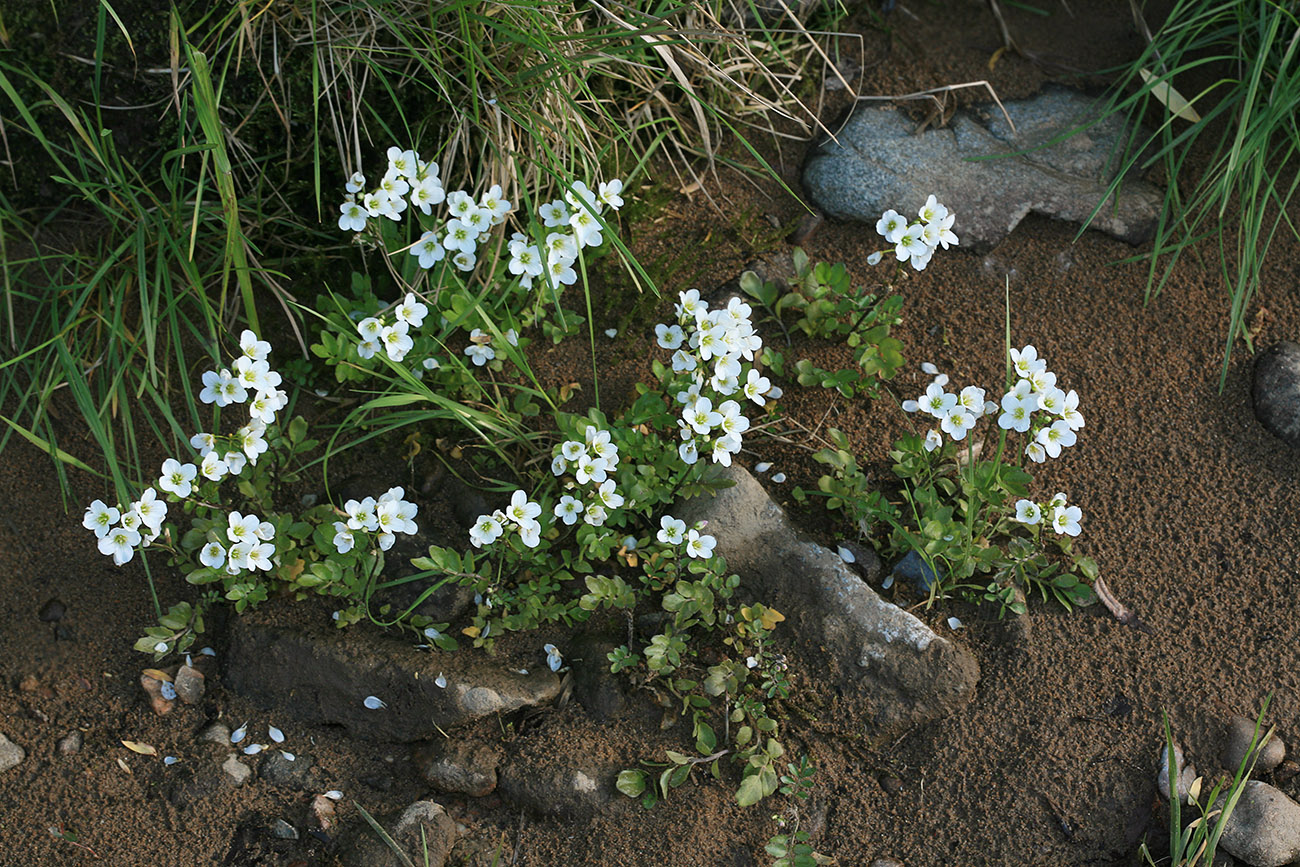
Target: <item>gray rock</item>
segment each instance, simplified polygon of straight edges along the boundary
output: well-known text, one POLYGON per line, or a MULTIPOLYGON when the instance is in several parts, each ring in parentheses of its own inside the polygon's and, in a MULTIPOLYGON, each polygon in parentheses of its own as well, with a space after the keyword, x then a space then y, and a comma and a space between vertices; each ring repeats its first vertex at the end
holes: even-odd
POLYGON ((179 699, 187 705, 196 705, 202 700, 205 690, 205 676, 195 667, 188 665, 182 665, 176 673, 174 681, 174 688, 179 699))
POLYGON ((296 828, 284 819, 278 819, 273 825, 271 831, 272 835, 278 839, 295 840, 299 839, 299 834, 296 828))
POLYGON ((622 716, 626 712, 628 703, 623 686, 626 679, 612 673, 607 656, 618 645, 614 640, 586 634, 571 641, 566 650, 566 660, 571 666, 573 674, 573 699, 583 707, 595 723, 606 724, 622 716))
POLYGON ((518 674, 473 649, 446 656, 415 650, 411 642, 361 626, 342 631, 326 625, 278 624, 264 608, 234 619, 223 684, 264 707, 271 707, 306 722, 344 725, 352 736, 378 741, 407 742, 431 739, 473 719, 553 701, 560 693, 561 680, 544 666, 534 667, 529 674, 518 674), (387 706, 371 710, 362 703, 371 695, 380 698, 387 706), (438 674, 445 674, 446 687, 437 686, 438 674))
POLYGON ((319 789, 320 773, 312 756, 301 754, 292 754, 296 757, 291 761, 284 756, 281 750, 272 748, 259 766, 258 773, 260 778, 273 785, 300 790, 319 789))
POLYGON ((4 735, 0 733, 0 773, 10 770, 20 764, 25 759, 26 754, 24 749, 11 741, 4 735))
POLYGON ((226 774, 232 784, 237 787, 241 786, 252 776, 252 769, 238 760, 237 755, 231 754, 224 762, 221 767, 226 774))
POLYGON ((1264 783, 1252 780, 1247 782, 1220 841, 1222 848, 1239 860, 1256 867, 1280 867, 1300 858, 1300 805, 1279 790, 1264 783))
MULTIPOLYGON (((915 591, 919 594, 928 596, 936 581, 936 573, 921 557, 917 551, 910 551, 894 565, 891 573, 897 581, 910 583, 915 591)), ((944 576, 941 567, 937 579, 942 580, 944 576)))
POLYGON ((979 674, 979 665, 969 652, 933 631, 914 616, 880 598, 834 553, 799 536, 781 509, 745 469, 735 466, 721 470, 721 477, 736 483, 711 497, 706 496, 678 504, 675 514, 688 523, 704 519, 730 569, 742 577, 742 592, 780 610, 788 618, 783 633, 805 643, 811 653, 826 659, 826 672, 837 689, 882 734, 942 717, 971 699, 979 674))
POLYGON ((511 762, 499 770, 498 792, 512 803, 538 816, 580 821, 587 821, 606 807, 614 795, 613 779, 617 776, 617 769, 591 766, 584 762, 580 768, 573 765, 581 761, 576 757, 565 757, 573 760, 539 768, 531 762, 521 761, 511 762))
POLYGON ((880 857, 871 862, 871 867, 904 867, 903 862, 900 861, 891 857, 880 857))
POLYGON ((79 731, 74 731, 59 740, 57 747, 58 752, 61 756, 70 757, 79 753, 84 743, 84 735, 79 731))
MULTIPOLYGON (((1249 750, 1256 731, 1256 721, 1240 716, 1234 716, 1230 721, 1226 736, 1223 754, 1223 768, 1235 774, 1249 750)), ((1286 749, 1285 743, 1275 734, 1259 749, 1253 771, 1258 774, 1266 774, 1278 767, 1285 757, 1286 749)), ((1267 726, 1262 726, 1259 732, 1260 737, 1267 732, 1267 726)))
MULTIPOLYGON (((982 252, 998 244, 1030 211, 1072 222, 1084 222, 1097 207, 1113 173, 1112 153, 1123 135, 1122 119, 1111 118, 1050 147, 1044 144, 1097 116, 1095 101, 1071 89, 1049 88, 1033 98, 1004 103, 1016 126, 1013 134, 996 105, 957 113, 948 127, 913 134, 916 124, 894 108, 858 108, 838 132, 813 151, 804 168, 804 185, 815 202, 830 217, 875 223, 887 208, 912 216, 932 193, 957 216, 953 229, 962 245, 982 252), (1028 153, 972 162, 972 158, 1009 154, 1031 148, 1028 153)), ((1130 243, 1140 243, 1152 236, 1163 197, 1158 188, 1131 176, 1097 213, 1090 225, 1130 243)))
POLYGON ((412 760, 419 774, 439 791, 481 797, 489 794, 497 787, 497 770, 501 757, 500 751, 485 743, 459 740, 455 741, 436 741, 415 748, 412 752, 412 760))
MULTIPOLYGON (((377 819, 413 864, 442 867, 457 838, 455 823, 440 804, 429 801, 416 801, 397 816, 377 819)), ((401 867, 402 861, 363 820, 340 842, 339 861, 345 867, 401 867)))
POLYGON ((1300 344, 1289 341, 1282 341, 1270 347, 1258 356, 1254 367, 1253 398, 1255 415, 1264 427, 1293 448, 1300 448, 1300 344))

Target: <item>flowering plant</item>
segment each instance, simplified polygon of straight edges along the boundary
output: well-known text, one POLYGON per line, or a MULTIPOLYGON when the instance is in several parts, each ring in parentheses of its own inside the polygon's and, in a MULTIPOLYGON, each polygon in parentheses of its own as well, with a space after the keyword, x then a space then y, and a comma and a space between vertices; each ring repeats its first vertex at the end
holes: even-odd
POLYGON ((240 336, 240 352, 231 366, 203 373, 199 401, 215 406, 213 432, 196 432, 189 441, 192 453, 164 460, 158 480, 131 503, 110 506, 98 498, 87 508, 82 524, 97 535, 99 549, 121 566, 145 549, 166 551, 170 563, 185 568, 188 583, 214 588, 197 602, 175 605, 137 643, 135 648, 160 658, 170 652, 187 650, 203 627, 202 613, 220 597, 234 604, 238 612, 262 602, 276 587, 294 593, 364 596, 398 534, 416 532, 415 509, 400 486, 361 501, 349 500, 341 509, 328 505, 313 506, 298 516, 278 507, 282 484, 296 479, 295 461, 317 448, 317 441, 307 438, 307 422, 298 415, 283 429, 278 418, 290 403, 279 376, 269 365, 270 344, 246 329, 240 336), (222 434, 221 409, 239 406, 248 411, 234 430, 222 434), (188 530, 166 521, 173 508, 189 516, 188 530))
POLYGON ((1034 588, 1045 598, 1052 596, 1067 608, 1095 600, 1090 584, 1098 570, 1092 559, 1072 553, 1072 540, 1081 533, 1082 510, 1060 492, 1044 503, 1028 499, 1032 478, 1024 465, 1059 458, 1085 424, 1076 392, 1059 389, 1056 378, 1032 345, 1009 351, 1007 388, 998 401, 990 400, 982 387, 970 386, 949 392, 948 377, 927 363, 922 370, 935 377, 921 396, 901 403, 904 411, 925 417, 933 427, 901 438, 890 453, 895 475, 902 481, 898 504, 877 491, 870 493, 842 434, 837 439, 838 448, 820 452, 816 458, 834 469, 818 483, 832 507, 843 508, 865 530, 879 520, 891 527, 889 546, 894 552, 916 551, 925 563, 917 586, 932 597, 956 590, 999 604, 1003 610, 1024 611, 1021 591, 1034 588), (995 419, 998 435, 993 458, 983 458, 991 440, 975 441, 984 418, 995 419), (1025 437, 1016 461, 1004 461, 1010 434, 1025 437), (1052 548, 1064 556, 1063 562, 1049 555, 1052 548))

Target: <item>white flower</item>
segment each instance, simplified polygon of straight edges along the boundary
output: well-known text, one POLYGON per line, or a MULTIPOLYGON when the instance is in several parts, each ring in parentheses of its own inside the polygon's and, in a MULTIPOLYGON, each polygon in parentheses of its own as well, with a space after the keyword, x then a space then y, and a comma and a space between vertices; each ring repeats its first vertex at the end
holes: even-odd
POLYGON ((556 200, 542 204, 537 211, 543 222, 545 227, 557 227, 567 225, 570 217, 564 200, 556 200))
POLYGON ((747 418, 741 414, 740 404, 733 400, 726 400, 717 408, 721 419, 717 426, 726 435, 735 436, 739 442, 739 436, 749 429, 750 424, 747 418))
POLYGON ((254 332, 245 328, 240 334, 240 347, 243 355, 254 361, 262 361, 266 360, 271 349, 269 342, 263 340, 259 340, 254 332))
POLYGON ((381 333, 381 341, 390 359, 400 363, 413 346, 413 341, 409 334, 410 327, 406 321, 400 321, 384 328, 381 333))
POLYGON ((377 317, 367 317, 358 322, 357 329, 363 340, 377 342, 383 330, 383 323, 377 317))
POLYGON ((1046 459, 1046 453, 1042 445, 1036 441, 1030 443, 1026 446, 1025 453, 1034 463, 1043 463, 1046 459))
POLYGON ((215 569, 219 569, 224 565, 226 557, 226 552, 223 546, 217 541, 211 541, 204 545, 200 551, 199 560, 202 565, 215 569))
POLYGON ((418 261, 421 268, 430 269, 438 262, 443 260, 446 255, 446 249, 439 240, 438 235, 431 231, 425 231, 420 238, 410 249, 409 255, 418 257, 418 261))
POLYGON ((715 427, 721 424, 722 418, 721 414, 713 410, 712 401, 706 397, 701 397, 692 405, 685 407, 682 412, 682 420, 693 429, 696 433, 706 435, 715 427))
POLYGON ((1016 502, 1015 520, 1028 525, 1035 525, 1042 519, 1042 511, 1039 505, 1027 499, 1021 499, 1016 502))
POLYGON ((535 548, 540 544, 541 524, 533 519, 519 524, 519 532, 521 541, 529 548, 535 548))
MULTIPOLYGON (((265 427, 260 421, 255 421, 240 428, 236 433, 236 438, 248 460, 255 465, 259 456, 268 450, 268 443, 264 437, 265 427)), ((239 471, 232 466, 231 471, 237 474, 239 471)), ((229 457, 226 461, 229 465, 229 457)))
POLYGON ((753 367, 747 373, 746 382, 743 390, 744 396, 759 406, 764 406, 766 402, 766 396, 771 388, 771 383, 769 379, 763 376, 753 367))
POLYGON ((1017 373, 1021 378, 1028 379, 1032 372, 1046 370, 1046 361, 1038 358, 1036 348, 1032 345, 1027 345, 1020 350, 1012 349, 1010 351, 1014 367, 1017 373))
POLYGON ((679 445, 679 457, 686 465, 692 465, 696 463, 698 459, 698 451, 696 442, 693 439, 679 445))
POLYGON ((234 543, 246 542, 255 539, 260 522, 259 518, 252 514, 245 516, 237 511, 233 511, 228 516, 227 538, 234 543))
POLYGON ((959 441, 964 439, 968 430, 974 425, 976 417, 963 408, 955 408, 941 420, 940 427, 943 432, 948 434, 954 440, 959 441))
POLYGON ((1059 457, 1062 447, 1068 447, 1074 445, 1077 439, 1076 435, 1066 420, 1056 420, 1051 426, 1038 431, 1037 442, 1041 444, 1048 455, 1053 458, 1059 457))
POLYGON ((583 517, 585 522, 590 525, 598 527, 603 525, 607 517, 607 512, 604 506, 599 503, 594 503, 587 508, 583 517))
POLYGON ((624 497, 616 492, 615 487, 615 481, 611 478, 600 484, 596 494, 606 508, 613 509, 621 507, 624 503, 624 497))
POLYGON ((662 348, 670 350, 677 350, 685 339, 685 335, 680 325, 676 324, 668 325, 661 323, 656 325, 655 330, 658 345, 662 348))
POLYGON ((675 546, 682 544, 687 530, 685 522, 670 515, 663 515, 660 522, 661 528, 658 532, 656 538, 661 544, 675 546))
POLYGON ((1079 522, 1082 516, 1081 509, 1076 506, 1069 506, 1059 505, 1054 508, 1052 516, 1052 526, 1057 533, 1072 536, 1078 536, 1081 530, 1079 522))
POLYGON ((926 245, 922 237, 922 228, 918 226, 912 226, 899 235, 895 242, 895 255, 901 262, 913 257, 924 257, 930 252, 930 248, 926 245))
POLYGON ((932 452, 942 446, 942 439, 940 433, 930 428, 927 432, 923 447, 927 453, 932 452))
POLYGON ((471 543, 476 547, 482 547, 495 541, 503 533, 503 528, 500 522, 491 515, 480 515, 470 532, 471 543))
POLYGON ((959 245, 958 237, 951 231, 955 218, 954 214, 950 213, 932 225, 937 226, 939 243, 944 250, 949 249, 950 245, 959 245))
POLYGON ((215 438, 212 434, 200 432, 195 434, 189 441, 192 447, 199 451, 201 457, 205 456, 215 448, 215 438))
POLYGON ((219 481, 229 473, 229 467, 220 457, 215 451, 210 451, 204 456, 200 466, 200 473, 206 478, 213 481, 219 481))
POLYGON ((563 443, 561 447, 561 454, 566 461, 575 462, 587 453, 586 444, 575 440, 570 440, 563 443))
POLYGON ((465 348, 464 353, 471 358, 474 364, 481 367, 491 360, 495 358, 495 352, 490 345, 483 344, 472 343, 465 348))
POLYGON ((875 266, 883 259, 883 252, 879 251, 876 251, 869 254, 867 258, 867 264, 870 266, 875 266))
POLYGON ((998 419, 998 426, 1005 430, 1015 430, 1019 432, 1027 432, 1030 426, 1032 413, 1036 406, 1036 401, 1030 396, 1018 397, 1014 391, 1003 396, 1001 403, 1003 412, 998 419))
POLYGON ((274 554, 275 549, 274 545, 267 543, 252 543, 246 556, 248 568, 255 570, 270 571, 274 564, 271 559, 274 554))
POLYGON ((111 507, 99 499, 95 499, 86 510, 83 520, 83 526, 93 531, 98 538, 102 539, 108 535, 113 526, 121 517, 119 510, 115 507, 111 507))
POLYGON ((377 354, 381 347, 377 340, 367 340, 359 343, 357 347, 358 356, 363 359, 367 359, 371 358, 377 354))
POLYGON ((591 481, 598 483, 604 483, 607 478, 608 463, 605 459, 584 454, 576 461, 575 477, 579 484, 586 484, 591 481))
POLYGON ((1062 418, 1068 423, 1072 430, 1076 431, 1082 429, 1085 425, 1084 418, 1077 408, 1079 400, 1077 393, 1071 389, 1066 395, 1062 406, 1061 413, 1062 418))
POLYGON ((368 215, 366 209, 354 202, 345 202, 340 205, 341 216, 338 221, 339 230, 344 231, 360 232, 365 229, 368 215))
POLYGON ((623 189, 623 181, 620 179, 614 179, 608 182, 600 182, 597 199, 614 210, 621 208, 624 202, 621 196, 623 189))
POLYGON ((525 492, 520 488, 513 493, 510 505, 505 510, 508 519, 521 526, 533 521, 540 515, 542 510, 540 505, 529 501, 525 492))
POLYGON ((900 238, 907 229, 909 223, 895 211, 891 209, 885 211, 876 225, 876 231, 891 244, 897 244, 900 238))
POLYGON ((943 205, 937 202, 936 196, 931 194, 925 203, 918 212, 918 216, 922 222, 927 223, 942 221, 948 214, 948 209, 943 205))
POLYGON ((344 511, 348 515, 347 526, 354 530, 364 530, 372 532, 378 529, 378 518, 375 511, 377 504, 373 497, 367 497, 362 500, 349 499, 344 505, 344 511))
POLYGON ((971 414, 978 417, 984 415, 985 405, 985 391, 975 386, 969 386, 962 389, 958 398, 958 405, 965 408, 971 414))
POLYGON ((1030 373, 1028 379, 1032 386, 1035 392, 1043 393, 1055 387, 1056 375, 1052 372, 1045 370, 1039 370, 1030 373))
POLYGON ((394 312, 397 319, 412 328, 420 328, 428 312, 427 306, 420 302, 414 293, 408 293, 402 303, 396 307, 394 312))
POLYGON ((346 524, 340 521, 336 521, 333 525, 335 532, 333 543, 338 553, 343 554, 347 553, 353 549, 355 541, 351 528, 346 524))
POLYGON ((124 527, 115 527, 98 539, 98 547, 102 554, 113 556, 115 565, 122 565, 133 558, 136 546, 140 544, 141 540, 140 534, 135 530, 124 527))
POLYGON ((558 505, 554 506, 554 513, 555 517, 561 519, 567 525, 573 525, 578 519, 584 508, 583 504, 580 500, 568 495, 564 495, 561 499, 558 505))
POLYGON ((353 194, 359 193, 366 186, 366 180, 363 172, 357 171, 351 175, 345 184, 345 188, 348 193, 353 194))
POLYGON ((133 503, 132 509, 139 515, 141 521, 152 530, 158 531, 166 517, 167 507, 166 501, 157 500, 157 491, 151 487, 144 491, 140 500, 133 503))
POLYGON ((700 534, 697 530, 692 529, 688 532, 686 544, 686 552, 691 558, 706 559, 712 557, 714 548, 716 544, 716 540, 713 536, 700 534))
POLYGON ((927 389, 924 395, 918 399, 920 408, 934 417, 942 419, 948 415, 957 404, 957 396, 945 392, 941 384, 934 382, 927 389))

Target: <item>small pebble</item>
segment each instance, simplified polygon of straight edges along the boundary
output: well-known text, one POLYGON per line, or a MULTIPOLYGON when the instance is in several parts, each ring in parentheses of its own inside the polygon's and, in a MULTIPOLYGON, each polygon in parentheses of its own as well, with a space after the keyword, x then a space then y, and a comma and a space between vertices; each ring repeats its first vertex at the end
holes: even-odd
POLYGON ((272 827, 272 835, 279 839, 297 840, 299 837, 298 831, 289 823, 283 819, 278 819, 272 827))
POLYGON ((251 768, 239 761, 235 755, 230 755, 222 765, 222 769, 232 781, 235 786, 241 786, 248 780, 252 772, 251 768))
POLYGON ((228 746, 230 742, 231 734, 229 727, 220 722, 214 722, 204 728, 199 735, 199 741, 202 743, 209 743, 218 745, 222 747, 228 746))
POLYGON ((140 678, 140 684, 149 697, 151 706, 155 713, 161 716, 170 713, 174 706, 174 700, 166 698, 163 689, 165 682, 158 680, 147 674, 142 674, 140 678))
POLYGON ((84 741, 83 734, 79 731, 74 731, 59 740, 57 747, 59 754, 65 756, 73 756, 81 751, 84 741))
POLYGON ((0 733, 0 774, 15 767, 25 759, 26 754, 24 749, 11 741, 4 735, 0 733))
MULTIPOLYGON (((1230 720, 1223 755, 1223 768, 1235 774, 1246 755, 1256 732, 1255 720, 1240 716, 1235 716, 1230 720)), ((1256 774, 1265 774, 1279 766, 1285 756, 1286 746, 1280 738, 1275 735, 1258 750, 1254 768, 1256 774)), ((1268 726, 1263 724, 1258 732, 1261 737, 1267 732, 1268 726)))

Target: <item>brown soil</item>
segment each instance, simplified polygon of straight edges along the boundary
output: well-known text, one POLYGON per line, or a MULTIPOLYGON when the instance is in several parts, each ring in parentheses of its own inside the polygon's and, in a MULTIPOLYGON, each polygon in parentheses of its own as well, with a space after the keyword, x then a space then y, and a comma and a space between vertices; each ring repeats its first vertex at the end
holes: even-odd
MULTIPOLYGON (((898 330, 909 364, 897 385, 903 397, 923 390, 920 361, 933 361, 958 384, 993 385, 1000 377, 1004 279, 1010 278, 1013 342, 1035 344, 1065 384, 1078 390, 1087 422, 1076 447, 1040 471, 1038 491, 1065 491, 1086 513, 1080 548, 1097 560, 1112 589, 1154 630, 1149 634, 1119 625, 1099 606, 1071 614, 1033 599, 1026 636, 1016 637, 989 612, 954 603, 915 612, 942 632, 951 612, 967 624, 955 637, 978 657, 983 673, 974 701, 953 716, 878 745, 843 718, 812 672, 794 664, 803 710, 789 719, 787 747, 810 754, 818 769, 815 797, 799 813, 818 850, 852 866, 886 854, 909 864, 1132 864, 1141 833, 1159 834, 1153 770, 1165 712, 1202 770, 1213 773, 1227 716, 1253 713, 1272 692, 1271 720, 1291 743, 1300 739, 1300 675, 1294 614, 1300 571, 1300 524, 1294 498, 1300 457, 1258 426, 1249 403, 1251 355, 1239 344, 1222 394, 1216 388, 1227 309, 1214 260, 1184 259, 1161 296, 1143 308, 1144 264, 1114 264, 1135 251, 1092 232, 1073 242, 1074 227, 1031 217, 987 257, 956 249, 903 283, 905 324, 898 330)), ((47 459, 24 443, 10 443, 0 468, 0 731, 27 750, 27 760, 0 778, 0 865, 115 864, 329 864, 331 843, 307 836, 299 844, 271 843, 267 828, 281 816, 301 827, 311 796, 257 782, 177 806, 168 796, 179 776, 212 762, 194 736, 209 719, 284 727, 292 747, 319 760, 326 788, 342 788, 341 823, 357 823, 354 801, 376 814, 428 795, 399 746, 359 742, 330 727, 307 727, 248 705, 213 677, 204 705, 157 717, 136 684, 146 660, 130 646, 152 611, 139 563, 118 570, 98 554, 79 521, 83 503, 102 493, 90 479, 73 477, 73 501, 64 503, 47 459), (124 749, 122 739, 148 743, 183 760, 172 768, 124 749), (67 605, 63 637, 36 615, 52 596, 67 605), (85 734, 79 755, 59 756, 57 741, 75 729, 85 734)), ((622 798, 587 825, 522 816, 497 799, 442 799, 479 853, 474 863, 541 865, 766 864, 762 847, 791 805, 780 797, 748 811, 735 807, 725 785, 687 786, 652 812, 622 798)), ((1027 95, 1055 73, 1010 55, 987 67, 999 37, 981 3, 926 5, 892 14, 899 40, 865 31, 866 93, 896 93, 988 77, 1002 98, 1027 95)), ((725 175, 712 189, 720 214, 698 195, 669 202, 656 225, 627 227, 641 256, 676 258, 680 288, 718 286, 751 259, 768 214, 789 225, 803 210, 775 187, 725 175)), ((787 384, 783 410, 794 446, 752 437, 747 461, 772 460, 790 479, 768 489, 785 502, 793 485, 814 486, 820 467, 809 458, 829 425, 847 431, 869 465, 879 467, 891 442, 911 421, 886 401, 872 406, 787 384)), ((657 715, 636 714, 615 726, 599 727, 572 705, 526 720, 494 721, 475 732, 543 762, 581 749, 629 765, 687 739, 680 726, 662 733, 657 715)), ((1006 10, 1019 42, 1054 63, 1092 69, 1120 63, 1138 50, 1126 2, 1067 13, 1055 3, 1048 18, 1006 10)), ((1279 235, 1256 302, 1269 313, 1261 345, 1300 333, 1296 243, 1279 235)), ((805 246, 814 261, 845 262, 858 283, 870 280, 871 228, 827 224, 805 246)), ((602 346, 602 400, 615 403, 645 371, 646 340, 602 346)), ((586 349, 567 345, 543 354, 538 366, 559 380, 589 380, 586 349)), ((816 507, 798 518, 826 541, 849 532, 816 507)), ((159 598, 184 598, 186 585, 156 564, 159 598)), ((784 171, 793 184, 802 149, 786 147, 784 171)), ((524 635, 504 651, 519 652, 538 637, 524 635)), ((612 313, 597 328, 629 325, 612 313)), ((1300 779, 1281 785, 1295 797, 1300 779)), ((209 642, 223 651, 218 627, 209 642)))

